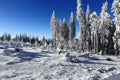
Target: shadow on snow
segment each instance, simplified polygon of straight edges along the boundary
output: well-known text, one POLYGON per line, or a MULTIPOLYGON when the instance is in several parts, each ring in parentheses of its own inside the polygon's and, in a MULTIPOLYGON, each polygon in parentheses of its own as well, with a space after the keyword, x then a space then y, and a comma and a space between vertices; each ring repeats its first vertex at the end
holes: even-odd
POLYGON ((19 60, 10 62, 6 64, 11 65, 17 63, 25 62, 26 61, 30 61, 36 58, 49 57, 51 57, 46 54, 41 52, 40 53, 32 52, 22 51, 16 54, 17 55, 12 55, 16 53, 15 52, 11 50, 6 50, 4 51, 5 55, 13 57, 18 57, 19 60))
MULTIPOLYGON (((92 56, 91 56, 88 54, 82 54, 84 55, 80 55, 76 58, 75 59, 75 63, 89 64, 93 64, 94 66, 94 64, 107 65, 115 65, 117 64, 113 64, 101 62, 98 61, 106 61, 106 59, 102 59, 92 56), (80 58, 85 58, 85 60, 81 60, 80 58), (97 61, 97 62, 96 63, 96 61, 97 61)), ((76 56, 70 56, 68 57, 74 58, 76 56)), ((67 60, 71 62, 72 59, 69 59, 71 60, 67 60)), ((113 61, 111 62, 116 62, 114 61, 113 61)))

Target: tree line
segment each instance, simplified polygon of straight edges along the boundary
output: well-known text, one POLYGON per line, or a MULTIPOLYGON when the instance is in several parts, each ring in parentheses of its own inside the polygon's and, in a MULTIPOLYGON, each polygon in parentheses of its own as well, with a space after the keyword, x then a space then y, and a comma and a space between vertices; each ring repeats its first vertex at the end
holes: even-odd
POLYGON ((24 45, 28 44, 28 46, 34 46, 38 45, 41 46, 45 44, 46 44, 50 45, 48 44, 52 43, 52 39, 48 39, 44 37, 41 39, 38 38, 38 36, 34 37, 35 36, 29 36, 26 34, 21 34, 17 35, 13 38, 12 39, 11 34, 5 33, 4 34, 0 36, 0 42, 3 42, 8 43, 6 42, 11 43, 12 43, 20 45, 24 45))

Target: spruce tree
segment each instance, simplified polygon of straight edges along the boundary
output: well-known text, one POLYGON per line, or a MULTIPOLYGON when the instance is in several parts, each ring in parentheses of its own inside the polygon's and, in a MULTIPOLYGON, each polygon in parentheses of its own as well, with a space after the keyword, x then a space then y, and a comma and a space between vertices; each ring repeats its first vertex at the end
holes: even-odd
POLYGON ((51 17, 50 25, 51 23, 52 33, 53 38, 55 49, 56 47, 56 35, 57 31, 56 33, 56 28, 58 25, 56 16, 54 10, 51 17))
POLYGON ((87 47, 87 51, 90 51, 92 47, 91 46, 91 30, 90 26, 91 28, 90 19, 90 10, 89 5, 87 5, 86 16, 86 41, 87 45, 86 43, 87 47))
POLYGON ((120 50, 119 52, 120 45, 118 45, 120 38, 120 1, 118 0, 114 0, 112 6, 112 11, 114 14, 115 18, 114 18, 116 30, 115 31, 113 39, 114 39, 114 45, 115 53, 116 55, 120 54, 120 50))
POLYGON ((76 27, 74 17, 73 12, 71 12, 70 21, 70 27, 69 31, 70 29, 69 34, 70 45, 71 49, 73 44, 72 45, 73 41, 74 37, 75 38, 76 31, 76 27))
POLYGON ((102 49, 102 54, 105 54, 108 53, 106 54, 110 53, 108 54, 114 53, 108 50, 113 48, 112 42, 113 41, 112 38, 111 34, 112 36, 111 32, 112 33, 110 29, 111 28, 112 29, 113 28, 114 30, 112 19, 111 21, 111 16, 109 15, 107 5, 108 7, 108 2, 107 1, 103 4, 102 9, 100 15, 100 19, 101 17, 100 22, 100 27, 99 28, 100 32, 100 36, 101 38, 100 39, 102 48, 101 51, 102 49))
POLYGON ((81 51, 85 51, 87 47, 86 42, 86 21, 85 16, 81 7, 82 6, 81 1, 82 0, 77 0, 77 13, 76 11, 77 15, 77 20, 79 21, 80 29, 80 45, 81 51))
POLYGON ((100 20, 99 22, 99 17, 98 17, 96 12, 93 12, 90 16, 91 30, 91 41, 92 43, 91 44, 93 51, 94 49, 94 53, 98 53, 98 51, 99 45, 98 47, 99 41, 99 33, 98 35, 99 28, 99 24, 100 20))

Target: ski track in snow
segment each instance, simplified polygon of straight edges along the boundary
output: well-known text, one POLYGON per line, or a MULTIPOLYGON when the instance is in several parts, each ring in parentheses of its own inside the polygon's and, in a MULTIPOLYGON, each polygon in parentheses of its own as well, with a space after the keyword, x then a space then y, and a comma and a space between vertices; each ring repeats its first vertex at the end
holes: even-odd
POLYGON ((65 57, 62 55, 57 55, 57 52, 52 51, 48 50, 43 50, 39 48, 25 48, 25 47, 22 49, 24 50, 19 53, 15 53, 13 48, 4 49, 0 49, 0 80, 103 80, 110 79, 107 77, 113 77, 118 74, 120 73, 120 58, 119 58, 115 56, 105 56, 94 54, 93 54, 88 58, 86 58, 87 53, 77 53, 71 52, 70 56, 66 57, 65 57), (76 61, 76 63, 72 63, 69 59, 69 57, 74 57, 72 56, 77 56, 76 61), (108 57, 110 57, 115 61, 108 61, 104 60, 108 57))

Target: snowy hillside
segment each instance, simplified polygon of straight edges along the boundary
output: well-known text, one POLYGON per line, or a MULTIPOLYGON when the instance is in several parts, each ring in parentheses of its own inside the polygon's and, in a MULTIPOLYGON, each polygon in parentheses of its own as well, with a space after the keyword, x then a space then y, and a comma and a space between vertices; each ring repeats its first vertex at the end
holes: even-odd
POLYGON ((52 51, 45 49, 38 48, 22 47, 20 53, 16 53, 12 47, 11 48, 7 47, 1 47, 0 52, 0 80, 103 80, 109 77, 112 79, 115 75, 120 74, 120 57, 112 56, 105 56, 94 54, 87 55, 89 54, 87 53, 78 53, 70 52, 68 56, 64 56, 65 53, 61 53, 59 56, 57 53, 57 51, 52 51), (113 61, 109 61, 105 60, 110 57, 113 61), (75 60, 75 63, 71 62, 72 58, 76 59, 75 60))

